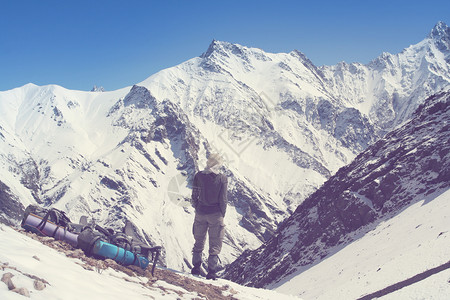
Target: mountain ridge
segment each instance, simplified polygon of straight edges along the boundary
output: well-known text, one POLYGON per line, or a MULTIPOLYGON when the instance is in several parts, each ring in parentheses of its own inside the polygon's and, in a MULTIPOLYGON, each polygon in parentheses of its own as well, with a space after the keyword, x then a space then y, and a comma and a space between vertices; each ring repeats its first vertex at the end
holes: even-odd
POLYGON ((71 217, 76 220, 85 213, 105 225, 117 228, 127 219, 139 227, 142 238, 146 243, 164 245, 163 261, 167 266, 181 270, 189 269, 192 240, 190 228, 194 210, 189 206, 190 184, 194 172, 204 167, 208 153, 219 152, 226 158, 224 172, 230 179, 228 222, 223 257, 224 264, 230 263, 246 249, 255 249, 271 237, 279 223, 296 210, 299 204, 318 188, 340 168, 351 162, 356 155, 371 145, 387 131, 408 120, 413 110, 425 99, 421 95, 435 93, 449 85, 448 64, 438 50, 425 40, 398 57, 405 62, 402 69, 389 54, 381 57, 371 68, 360 64, 342 64, 332 67, 317 67, 299 51, 277 54, 224 42, 213 41, 205 54, 155 74, 138 84, 115 91, 97 93, 68 90, 54 85, 39 87, 31 84, 0 93, 0 113, 7 117, 0 119, 0 168, 6 193, 1 196, 13 207, 3 218, 17 223, 22 207, 33 203, 56 207, 70 212, 71 217), (404 71, 412 77, 400 78, 404 71))
POLYGON ((358 155, 352 163, 342 168, 301 204, 291 216, 279 225, 273 238, 256 250, 244 252, 239 259, 227 267, 225 278, 241 283, 257 287, 264 287, 277 282, 287 275, 327 257, 335 246, 343 247, 353 241, 351 234, 373 223, 388 219, 412 203, 437 193, 441 194, 449 189, 450 165, 448 135, 449 131, 450 93, 446 92, 431 97, 417 109, 412 120, 393 131, 358 155))

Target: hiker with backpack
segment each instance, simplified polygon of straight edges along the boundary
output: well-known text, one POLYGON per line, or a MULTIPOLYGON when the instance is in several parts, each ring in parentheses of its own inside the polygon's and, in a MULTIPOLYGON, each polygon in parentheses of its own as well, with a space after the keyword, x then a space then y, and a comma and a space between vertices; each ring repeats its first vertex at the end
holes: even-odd
POLYGON ((224 217, 226 212, 227 202, 227 177, 219 172, 223 162, 222 158, 217 154, 211 154, 208 159, 205 170, 197 172, 194 177, 191 203, 195 209, 195 217, 193 227, 193 233, 195 241, 193 249, 193 254, 192 261, 193 267, 191 271, 193 275, 201 275, 202 254, 206 238, 208 232, 209 244, 208 271, 206 278, 216 280, 220 253, 225 232, 224 217))

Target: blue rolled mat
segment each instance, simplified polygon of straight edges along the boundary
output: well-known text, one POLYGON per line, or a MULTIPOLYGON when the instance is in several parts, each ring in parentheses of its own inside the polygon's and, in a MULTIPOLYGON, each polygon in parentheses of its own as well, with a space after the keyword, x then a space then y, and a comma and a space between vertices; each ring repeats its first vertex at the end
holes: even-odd
POLYGON ((130 251, 124 249, 115 245, 99 240, 95 242, 92 252, 95 254, 103 257, 110 258, 123 265, 133 265, 138 266, 144 269, 148 266, 149 260, 145 257, 138 255, 136 255, 130 251))

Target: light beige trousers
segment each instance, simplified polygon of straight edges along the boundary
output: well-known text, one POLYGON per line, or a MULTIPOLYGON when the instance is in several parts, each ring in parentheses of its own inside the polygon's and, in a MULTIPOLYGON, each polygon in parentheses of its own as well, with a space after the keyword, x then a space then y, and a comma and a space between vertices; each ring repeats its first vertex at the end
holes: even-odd
POLYGON ((209 244, 209 256, 217 256, 221 252, 224 235, 225 231, 225 227, 223 217, 221 213, 217 212, 218 213, 206 214, 202 214, 196 213, 193 226, 193 233, 195 241, 193 249, 193 258, 192 262, 194 266, 201 264, 201 258, 205 243, 206 239, 206 235, 208 232, 209 244))

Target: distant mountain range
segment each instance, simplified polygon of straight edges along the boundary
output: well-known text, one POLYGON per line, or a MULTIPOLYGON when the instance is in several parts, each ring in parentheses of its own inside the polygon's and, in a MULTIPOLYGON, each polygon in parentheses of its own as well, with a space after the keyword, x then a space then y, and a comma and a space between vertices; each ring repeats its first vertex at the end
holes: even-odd
MULTIPOLYGON (((246 250, 255 249, 268 241, 287 224, 286 218, 299 210, 298 206, 340 169, 390 131, 410 120, 414 112, 430 96, 450 88, 450 28, 440 21, 424 40, 395 55, 384 53, 367 65, 356 63, 317 67, 302 53, 298 51, 276 54, 225 42, 213 41, 205 53, 174 67, 158 72, 135 86, 109 92, 90 92, 74 91, 53 85, 40 87, 31 84, 0 93, 0 194, 2 206, 1 222, 16 224, 24 207, 32 203, 64 209, 75 222, 82 215, 91 216, 106 226, 120 228, 126 219, 131 220, 148 243, 163 245, 163 264, 178 270, 188 270, 193 240, 191 230, 193 211, 189 204, 190 183, 196 170, 204 168, 208 153, 219 152, 225 157, 224 173, 229 177, 229 193, 230 207, 226 216, 227 230, 222 257, 223 264, 231 263, 246 250)), ((367 221, 375 220, 381 212, 375 209, 367 212, 367 221)), ((378 191, 377 186, 372 186, 374 196, 378 191)))

